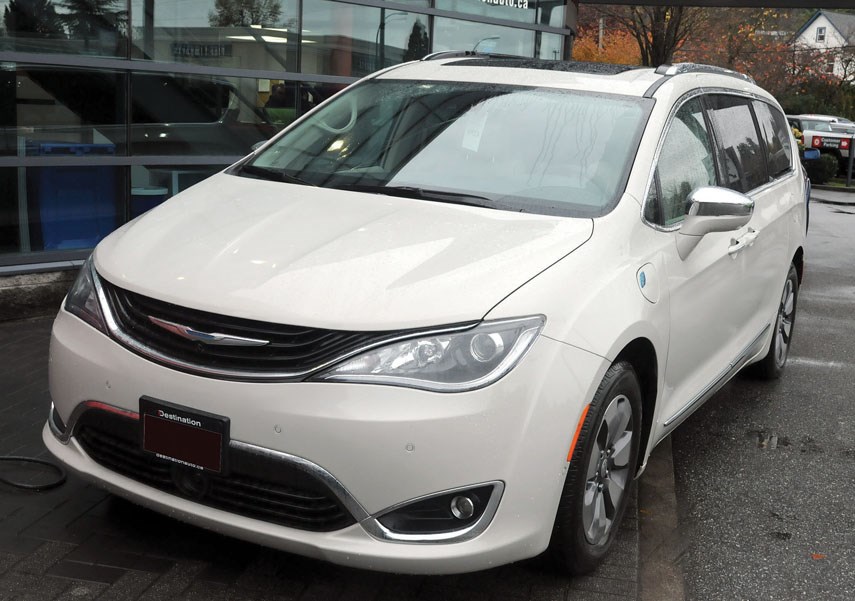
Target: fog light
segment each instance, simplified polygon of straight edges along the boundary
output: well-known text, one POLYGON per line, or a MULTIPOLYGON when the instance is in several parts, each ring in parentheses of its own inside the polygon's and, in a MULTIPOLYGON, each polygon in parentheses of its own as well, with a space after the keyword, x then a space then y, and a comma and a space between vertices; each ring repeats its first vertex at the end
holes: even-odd
POLYGON ((469 498, 461 495, 462 496, 455 496, 452 500, 450 506, 451 511, 455 518, 462 520, 465 520, 471 518, 475 510, 473 501, 469 498))
POLYGON ((498 482, 480 485, 419 498, 399 506, 386 513, 379 515, 376 519, 384 527, 393 533, 410 535, 450 533, 468 528, 478 521, 483 515, 493 494, 500 497, 503 487, 498 482))

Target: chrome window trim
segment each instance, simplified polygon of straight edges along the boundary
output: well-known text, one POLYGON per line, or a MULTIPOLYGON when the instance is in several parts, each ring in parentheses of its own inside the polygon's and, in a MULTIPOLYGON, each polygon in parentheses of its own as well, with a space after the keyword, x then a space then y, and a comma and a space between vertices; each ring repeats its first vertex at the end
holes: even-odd
MULTIPOLYGON (((677 232, 681 228, 682 221, 673 226, 668 227, 653 223, 646 219, 645 215, 651 188, 655 185, 655 174, 661 155, 665 139, 670 131, 676 113, 689 101, 696 97, 713 94, 719 94, 742 97, 747 99, 760 101, 770 105, 773 109, 781 110, 761 95, 750 92, 716 87, 697 88, 679 97, 670 111, 660 135, 642 198, 640 215, 642 222, 650 228, 663 233, 677 232)), ((793 141, 791 138, 790 142, 792 151, 790 169, 762 185, 744 194, 750 197, 763 192, 770 186, 796 174, 795 159, 798 155, 797 149, 793 147, 793 141)), ((715 138, 715 131, 709 131, 710 139, 713 144, 712 149, 717 163, 718 142, 715 138)))
POLYGON ((279 382, 300 381, 309 376, 369 350, 413 338, 466 331, 478 325, 481 321, 455 326, 434 328, 393 337, 359 347, 338 357, 304 370, 287 372, 259 372, 218 369, 185 361, 168 356, 129 336, 121 329, 112 312, 97 271, 93 264, 92 275, 100 307, 110 336, 126 348, 161 365, 188 373, 236 381, 279 382))
POLYGON ((364 520, 359 523, 367 533, 380 541, 410 544, 443 544, 463 542, 475 538, 485 531, 491 522, 498 508, 505 486, 503 481, 489 481, 482 483, 459 487, 417 497, 391 506, 364 520), (491 485, 493 489, 485 510, 476 522, 462 529, 448 532, 428 534, 408 534, 392 531, 381 524, 379 518, 407 505, 438 496, 461 492, 486 485, 491 485))
MULTIPOLYGON (((645 217, 647 207, 649 203, 650 190, 655 186, 655 175, 664 145, 664 142, 671 130, 673 122, 677 112, 687 103, 691 100, 707 93, 706 89, 701 88, 697 88, 681 96, 674 104, 667 118, 659 138, 649 174, 642 198, 641 211, 641 219, 644 224, 657 231, 664 232, 673 232, 679 230, 682 221, 675 226, 666 227, 662 225, 651 222, 645 217)), ((715 148, 710 149, 715 153, 715 148)))

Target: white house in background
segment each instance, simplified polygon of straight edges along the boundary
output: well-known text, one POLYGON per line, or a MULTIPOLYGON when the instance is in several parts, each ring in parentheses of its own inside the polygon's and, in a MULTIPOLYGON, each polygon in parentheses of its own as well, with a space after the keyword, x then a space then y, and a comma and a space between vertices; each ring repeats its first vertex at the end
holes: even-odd
POLYGON ((841 78, 847 77, 852 78, 855 71, 855 14, 842 13, 825 10, 818 10, 801 28, 796 34, 794 42, 797 48, 823 50, 827 51, 824 71, 835 75, 841 78))

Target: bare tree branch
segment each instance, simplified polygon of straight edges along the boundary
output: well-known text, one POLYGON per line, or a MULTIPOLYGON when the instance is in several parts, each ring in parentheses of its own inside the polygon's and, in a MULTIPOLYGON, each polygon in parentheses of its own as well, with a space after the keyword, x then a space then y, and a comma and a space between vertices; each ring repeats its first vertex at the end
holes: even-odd
POLYGON ((683 45, 686 39, 697 33, 699 25, 703 22, 705 13, 701 8, 676 6, 628 6, 604 5, 597 8, 597 12, 612 24, 629 32, 638 44, 643 65, 656 66, 672 61, 674 53, 683 45))

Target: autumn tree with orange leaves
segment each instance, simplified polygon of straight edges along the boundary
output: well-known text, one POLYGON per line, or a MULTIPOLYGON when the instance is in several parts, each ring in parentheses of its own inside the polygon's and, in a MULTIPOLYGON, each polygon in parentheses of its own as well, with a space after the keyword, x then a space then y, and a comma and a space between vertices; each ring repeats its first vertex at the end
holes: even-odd
MULTIPOLYGON (((583 49, 590 48, 592 35, 599 54, 605 51, 606 45, 605 40, 601 50, 599 46, 599 23, 601 18, 605 26, 606 37, 613 38, 615 44, 625 45, 628 39, 634 41, 636 48, 630 55, 639 57, 640 64, 647 66, 657 66, 671 61, 674 54, 691 36, 697 34, 706 17, 707 13, 704 9, 679 6, 647 6, 599 5, 590 7, 584 6, 580 7, 578 22, 581 35, 575 46, 581 44, 583 49)), ((574 45, 574 57, 576 57, 576 50, 574 45)), ((626 56, 625 52, 620 56, 626 56)))
POLYGON ((724 10, 719 9, 707 19, 704 35, 692 38, 676 53, 675 60, 680 61, 704 63, 724 67, 748 74, 774 94, 788 89, 794 84, 794 52, 791 44, 792 28, 788 13, 771 9, 734 9, 724 10))
POLYGON ((725 67, 750 75, 763 87, 776 96, 789 113, 828 113, 855 119, 855 50, 848 48, 832 51, 799 48, 793 45, 793 34, 810 17, 811 11, 797 9, 715 8, 693 8, 688 25, 682 19, 680 28, 675 28, 674 15, 663 7, 591 6, 582 4, 578 18, 579 36, 574 44, 574 59, 625 64, 660 64, 651 58, 655 30, 661 39, 670 24, 672 33, 667 36, 674 49, 673 56, 662 62, 695 62, 725 67), (642 7, 646 16, 660 18, 660 25, 637 26, 642 7), (844 68, 844 75, 841 79, 830 73, 830 66, 836 58, 844 68), (639 36, 647 40, 639 43, 639 36))
POLYGON ((639 49, 634 39, 628 32, 620 30, 603 31, 601 37, 599 26, 592 28, 580 28, 578 38, 573 47, 573 58, 580 61, 599 62, 615 64, 640 65, 641 61, 639 49))

